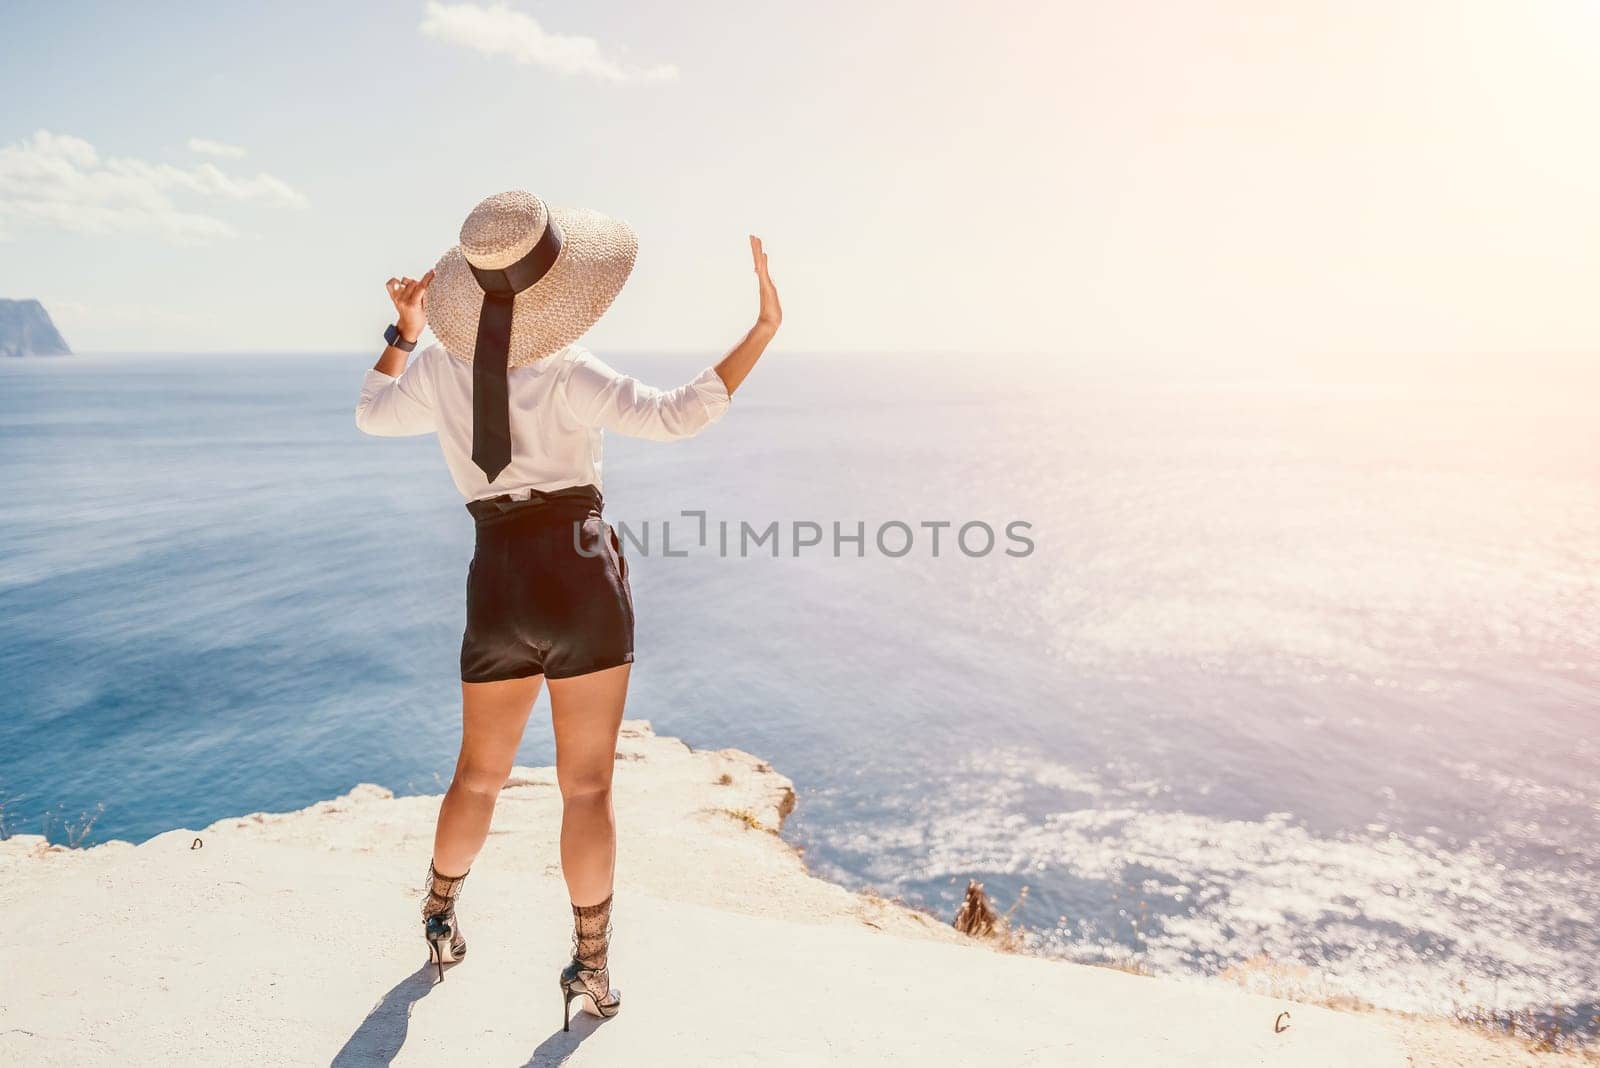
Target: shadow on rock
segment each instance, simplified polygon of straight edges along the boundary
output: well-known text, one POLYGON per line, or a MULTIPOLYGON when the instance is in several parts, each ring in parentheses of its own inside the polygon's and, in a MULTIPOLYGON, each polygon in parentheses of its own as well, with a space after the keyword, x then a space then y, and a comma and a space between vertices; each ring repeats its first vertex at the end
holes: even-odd
POLYGON ((522 1068, 554 1068, 565 1063, 583 1041, 605 1022, 581 1011, 574 1011, 570 1032, 555 1031, 535 1049, 522 1068))
POLYGON ((407 1037, 412 1008, 436 986, 434 965, 428 964, 405 978, 388 991, 380 1001, 369 1013, 331 1062, 332 1068, 353 1068, 357 1066, 388 1065, 400 1051, 407 1037))

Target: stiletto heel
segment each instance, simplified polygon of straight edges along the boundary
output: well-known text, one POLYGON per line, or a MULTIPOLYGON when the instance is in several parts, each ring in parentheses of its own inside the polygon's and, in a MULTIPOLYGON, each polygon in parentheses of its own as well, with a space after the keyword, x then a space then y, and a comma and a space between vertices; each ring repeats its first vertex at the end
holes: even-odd
POLYGON ((572 1000, 588 997, 590 1005, 583 1005, 580 1001, 580 1008, 602 1019, 609 1019, 620 1013, 621 1001, 621 992, 609 988, 609 968, 590 969, 577 959, 573 959, 560 974, 560 982, 564 1000, 564 1016, 563 1031, 570 1031, 570 1007, 572 1000), (596 989, 605 990, 605 995, 596 995, 596 989))
POLYGON ((443 964, 454 963, 457 959, 452 946, 452 929, 438 916, 428 918, 425 922, 424 935, 429 947, 430 960, 436 964, 438 971, 438 980, 442 983, 444 976, 443 964))
POLYGON ((570 1032, 570 1005, 572 1000, 581 995, 563 986, 562 990, 564 997, 564 1013, 563 1032, 570 1032))
POLYGON ((621 1009, 621 993, 610 988, 608 963, 611 928, 609 921, 612 899, 609 895, 605 901, 593 906, 573 906, 575 920, 572 959, 560 973, 559 984, 563 995, 564 1009, 563 1031, 570 1031, 570 1007, 573 1000, 587 997, 587 1006, 580 1000, 580 1008, 602 1019, 613 1018, 621 1009))
POLYGON ((444 979, 444 964, 457 962, 465 958, 466 944, 455 914, 455 903, 460 894, 466 875, 455 877, 442 877, 430 863, 427 898, 423 902, 424 937, 429 949, 429 961, 436 965, 439 983, 444 979))

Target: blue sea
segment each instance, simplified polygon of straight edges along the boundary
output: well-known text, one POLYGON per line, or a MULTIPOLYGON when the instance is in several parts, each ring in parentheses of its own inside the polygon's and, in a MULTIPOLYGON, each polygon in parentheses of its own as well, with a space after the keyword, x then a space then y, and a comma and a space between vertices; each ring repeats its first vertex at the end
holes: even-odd
MULTIPOLYGON (((1271 974, 1317 992, 1426 1012, 1521 1011, 1575 1033, 1592 1031, 1600 982, 1600 440, 1591 389, 1530 374, 1466 378, 1108 373, 1087 363, 973 356, 770 354, 721 423, 691 443, 607 442, 607 515, 652 542, 629 550, 640 631, 629 713, 699 747, 741 746, 795 779, 800 803, 785 832, 819 874, 952 915, 969 878, 978 878, 1044 953, 1135 964, 1158 974, 1271 974), (776 523, 779 538, 740 556, 739 529, 776 523), (833 549, 833 524, 866 538, 833 549)), ((296 809, 368 781, 409 792, 440 792, 452 768, 459 721, 456 664, 472 528, 431 437, 374 440, 354 430, 352 407, 369 354, 251 356, 100 356, 0 362, 0 794, 5 830, 78 843, 131 839, 253 811, 296 809)), ((664 386, 688 379, 707 358, 606 354, 615 365, 664 386)), ((553 760, 543 697, 519 760, 553 760)))

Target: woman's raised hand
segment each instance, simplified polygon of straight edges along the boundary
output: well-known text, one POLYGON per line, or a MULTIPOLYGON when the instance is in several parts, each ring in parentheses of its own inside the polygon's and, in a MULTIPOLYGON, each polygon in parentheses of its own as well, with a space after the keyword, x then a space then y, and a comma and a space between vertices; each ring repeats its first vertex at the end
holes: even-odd
POLYGON ((769 332, 776 332, 782 321, 782 312, 778 294, 769 273, 767 258, 761 239, 754 235, 750 235, 750 243, 759 285, 760 307, 757 325, 769 332))
POLYGON ((434 277, 434 271, 430 270, 420 279, 404 278, 390 278, 386 284, 387 291, 396 309, 398 330, 404 340, 415 343, 426 325, 425 302, 425 292, 434 277))
POLYGON ((740 342, 714 367, 730 395, 740 386, 773 338, 782 320, 782 312, 777 292, 768 271, 767 259, 761 240, 754 235, 750 235, 750 244, 759 285, 760 307, 757 322, 740 342))

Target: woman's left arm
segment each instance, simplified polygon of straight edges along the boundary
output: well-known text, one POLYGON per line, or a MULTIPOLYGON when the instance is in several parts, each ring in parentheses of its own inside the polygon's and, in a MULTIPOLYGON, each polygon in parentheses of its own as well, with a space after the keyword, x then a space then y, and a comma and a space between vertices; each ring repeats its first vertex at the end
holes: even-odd
MULTIPOLYGON (((391 277, 386 284, 386 289, 395 307, 397 315, 396 325, 401 338, 414 346, 426 325, 425 294, 434 277, 435 271, 431 270, 419 279, 391 277)), ((399 377, 406 367, 408 352, 389 344, 384 350, 373 369, 391 377, 399 377)))
MULTIPOLYGON (((362 432, 378 436, 403 436, 430 433, 436 430, 432 393, 423 364, 426 354, 407 367, 408 351, 389 344, 366 376, 355 412, 356 425, 362 432)), ((402 339, 415 344, 425 325, 425 292, 433 277, 432 270, 419 280, 390 278, 386 287, 398 313, 396 326, 402 339)))

